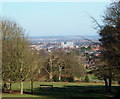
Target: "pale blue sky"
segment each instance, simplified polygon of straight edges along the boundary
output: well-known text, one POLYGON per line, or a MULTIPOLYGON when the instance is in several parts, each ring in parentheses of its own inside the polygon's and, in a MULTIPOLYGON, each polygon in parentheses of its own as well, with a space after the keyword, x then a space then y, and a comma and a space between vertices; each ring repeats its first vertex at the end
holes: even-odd
POLYGON ((110 2, 9 2, 10 3, 6 2, 2 3, 2 15, 5 17, 10 18, 15 21, 19 24, 25 29, 27 34, 29 34, 29 36, 57 36, 62 35, 60 36, 67 35, 97 35, 97 31, 94 28, 94 24, 90 16, 92 16, 95 18, 101 23, 102 15, 104 15, 104 13, 106 6, 108 6, 110 2))

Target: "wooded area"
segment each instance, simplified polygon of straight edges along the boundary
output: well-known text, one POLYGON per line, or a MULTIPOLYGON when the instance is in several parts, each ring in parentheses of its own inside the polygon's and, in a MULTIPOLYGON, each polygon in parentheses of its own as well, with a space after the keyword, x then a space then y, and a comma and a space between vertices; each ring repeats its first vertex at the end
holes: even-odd
POLYGON ((59 49, 53 52, 43 51, 38 52, 37 50, 34 50, 29 47, 29 39, 30 38, 25 35, 25 31, 15 22, 4 18, 1 19, 2 27, 2 76, 3 88, 3 92, 11 92, 11 87, 13 83, 20 82, 20 93, 23 94, 23 85, 24 81, 31 81, 31 93, 33 93, 34 85, 33 87, 34 81, 39 81, 43 79, 48 82, 61 82, 65 81, 66 82, 73 82, 75 77, 80 78, 85 78, 86 82, 89 80, 88 75, 91 73, 100 80, 104 81, 106 87, 106 91, 111 92, 112 90, 111 91, 112 82, 120 83, 120 2, 113 2, 107 8, 104 15, 103 16, 103 25, 98 24, 97 22, 98 21, 93 18, 97 25, 98 32, 101 38, 100 39, 101 52, 99 57, 92 56, 94 60, 95 68, 91 69, 90 72, 86 72, 85 66, 86 62, 89 57, 85 54, 80 53, 78 54, 76 50, 73 50, 69 53, 59 49))

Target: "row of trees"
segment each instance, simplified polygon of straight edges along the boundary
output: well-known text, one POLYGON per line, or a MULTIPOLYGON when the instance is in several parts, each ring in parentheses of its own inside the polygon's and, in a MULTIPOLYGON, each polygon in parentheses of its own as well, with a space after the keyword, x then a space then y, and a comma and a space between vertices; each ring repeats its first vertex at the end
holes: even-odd
POLYGON ((46 52, 37 52, 36 50, 32 50, 29 46, 29 44, 28 37, 24 34, 25 32, 21 27, 14 22, 9 20, 3 19, 1 20, 2 24, 2 33, 3 31, 2 38, 2 54, 3 52, 2 59, 2 79, 4 84, 3 88, 3 92, 4 91, 8 90, 7 84, 9 83, 9 90, 11 90, 11 87, 13 83, 20 82, 20 91, 22 95, 23 93, 23 82, 27 80, 30 80, 31 82, 31 92, 33 92, 33 82, 43 75, 43 76, 47 74, 49 79, 49 81, 53 81, 53 77, 55 76, 59 77, 58 78, 60 82, 63 76, 67 76, 78 77, 85 75, 84 66, 85 60, 81 55, 81 57, 75 54, 74 51, 71 53, 67 53, 61 50, 57 50, 53 52, 50 53, 46 52))
MULTIPOLYGON (((81 55, 75 54, 74 51, 70 53, 67 53, 61 50, 57 50, 53 52, 50 53, 46 52, 38 52, 29 48, 29 42, 27 39, 28 37, 24 35, 24 30, 18 25, 14 22, 7 20, 3 19, 1 20, 2 24, 2 33, 3 31, 2 38, 2 53, 3 51, 2 60, 2 76, 4 84, 4 91, 7 89, 5 84, 9 83, 10 88, 8 89, 11 89, 11 84, 17 82, 21 82, 20 85, 21 94, 23 94, 23 82, 26 80, 31 80, 31 93, 33 90, 33 82, 37 79, 35 78, 42 77, 39 75, 43 75, 43 76, 47 74, 49 81, 53 81, 53 76, 57 76, 59 81, 61 81, 62 77, 65 76, 79 77, 85 75, 84 65, 85 63, 85 58, 81 55)), ((103 18, 104 25, 100 25, 97 23, 99 27, 99 33, 101 37, 101 40, 100 38, 102 48, 100 57, 95 58, 96 68, 93 69, 95 75, 99 78, 105 81, 106 89, 107 91, 111 91, 111 84, 113 80, 114 80, 118 81, 120 77, 120 2, 113 2, 107 9, 103 18)))
POLYGON ((53 77, 56 76, 57 76, 59 81, 61 81, 61 79, 63 76, 74 77, 79 77, 85 75, 84 65, 85 63, 85 57, 84 59, 81 55, 81 58, 78 54, 77 56, 74 52, 67 53, 60 49, 55 51, 52 53, 48 53, 50 54, 46 57, 44 58, 47 58, 43 60, 45 60, 43 67, 43 68, 49 76, 49 80, 52 81, 53 81, 53 77))
POLYGON ((37 71, 36 69, 40 68, 39 67, 38 62, 39 64, 39 55, 38 57, 37 52, 33 51, 29 48, 29 43, 26 36, 24 34, 24 30, 14 22, 7 20, 3 19, 1 20, 2 24, 2 46, 3 44, 2 49, 2 77, 4 84, 4 92, 7 88, 6 86, 8 82, 10 84, 9 89, 11 90, 12 83, 19 82, 21 82, 20 86, 21 94, 23 94, 23 80, 24 82, 27 78, 31 77, 31 81, 35 71, 36 73, 37 71))

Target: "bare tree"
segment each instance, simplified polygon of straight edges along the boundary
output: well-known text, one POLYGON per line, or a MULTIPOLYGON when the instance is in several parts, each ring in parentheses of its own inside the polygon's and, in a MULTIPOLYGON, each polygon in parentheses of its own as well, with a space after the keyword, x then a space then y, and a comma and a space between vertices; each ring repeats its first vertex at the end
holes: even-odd
MULTIPOLYGON (((107 71, 103 73, 109 72, 107 73, 109 73, 109 77, 108 75, 107 78, 109 81, 109 90, 107 91, 111 91, 111 87, 112 81, 116 79, 117 80, 119 80, 120 76, 119 73, 120 73, 119 69, 120 71, 120 57, 119 59, 120 55, 120 2, 118 1, 119 2, 114 2, 109 5, 109 7, 107 7, 106 11, 103 17, 103 25, 99 25, 95 19, 94 19, 99 28, 98 32, 101 37, 100 42, 101 40, 101 44, 103 48, 101 52, 101 56, 102 56, 100 60, 106 63, 107 65, 102 64, 104 65, 101 67, 105 67, 103 69, 107 71)), ((100 66, 99 68, 101 68, 100 66)), ((101 76, 101 73, 100 74, 101 76)))
POLYGON ((32 64, 31 56, 29 48, 29 43, 26 36, 23 34, 25 33, 23 29, 18 25, 15 22, 8 20, 3 19, 1 20, 2 24, 2 33, 3 31, 2 39, 2 43, 3 47, 2 48, 3 52, 2 63, 2 76, 4 83, 10 83, 10 87, 12 84, 12 83, 17 82, 21 82, 20 87, 21 94, 23 94, 23 81, 25 81, 28 77, 31 70, 31 62, 32 64))

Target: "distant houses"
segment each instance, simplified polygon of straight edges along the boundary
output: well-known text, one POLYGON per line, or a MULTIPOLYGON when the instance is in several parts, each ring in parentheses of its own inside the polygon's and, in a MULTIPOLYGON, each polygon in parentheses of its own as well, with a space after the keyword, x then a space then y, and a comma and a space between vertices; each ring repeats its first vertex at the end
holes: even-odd
POLYGON ((72 48, 74 47, 74 42, 61 42, 61 47, 64 48, 69 48, 67 47, 72 48))

